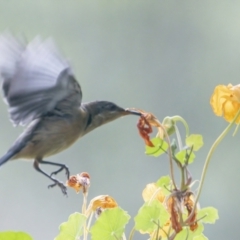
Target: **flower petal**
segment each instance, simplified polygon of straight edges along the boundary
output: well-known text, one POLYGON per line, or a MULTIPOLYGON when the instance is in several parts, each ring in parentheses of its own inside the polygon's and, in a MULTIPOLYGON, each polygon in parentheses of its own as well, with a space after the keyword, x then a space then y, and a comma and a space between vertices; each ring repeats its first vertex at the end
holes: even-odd
POLYGON ((162 203, 164 202, 165 198, 165 196, 161 190, 161 188, 157 187, 155 183, 150 183, 149 185, 148 183, 142 193, 143 198, 145 202, 150 201, 154 195, 154 198, 152 199, 156 199, 162 203))
POLYGON ((233 86, 230 84, 228 86, 222 85, 218 85, 214 90, 214 92, 211 97, 210 102, 211 105, 214 112, 217 116, 222 116, 223 110, 223 105, 226 101, 226 97, 230 96, 231 94, 231 90, 229 89, 233 86))

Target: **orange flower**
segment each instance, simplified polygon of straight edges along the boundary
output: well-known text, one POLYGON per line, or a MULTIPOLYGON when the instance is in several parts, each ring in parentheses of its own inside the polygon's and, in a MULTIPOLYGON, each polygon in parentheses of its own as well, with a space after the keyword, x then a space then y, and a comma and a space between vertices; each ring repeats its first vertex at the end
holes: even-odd
MULTIPOLYGON (((236 114, 240 108, 240 84, 235 86, 232 86, 232 84, 230 84, 226 86, 224 85, 220 85, 216 87, 212 96, 211 95, 210 103, 214 112, 217 116, 223 116, 226 121, 231 122, 236 114)), ((236 123, 240 123, 240 116, 236 121, 236 123)))

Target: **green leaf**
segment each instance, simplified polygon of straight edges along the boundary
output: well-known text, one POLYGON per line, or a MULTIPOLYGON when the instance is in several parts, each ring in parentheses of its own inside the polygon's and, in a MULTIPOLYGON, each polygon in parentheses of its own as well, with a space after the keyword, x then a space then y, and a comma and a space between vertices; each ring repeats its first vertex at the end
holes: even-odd
POLYGON ((24 232, 17 232, 11 231, 8 231, 4 232, 0 232, 0 239, 3 240, 33 240, 33 238, 28 234, 24 232))
POLYGON ((159 201, 155 200, 150 203, 148 202, 146 203, 140 208, 138 213, 136 217, 134 218, 135 222, 135 229, 150 233, 157 229, 157 224, 159 224, 162 228, 167 221, 170 218, 169 214, 165 208, 159 201))
POLYGON ((184 227, 182 231, 177 234, 176 238, 173 239, 176 240, 182 240, 189 239, 187 240, 193 239, 195 240, 195 237, 200 236, 201 236, 204 229, 204 228, 203 224, 199 223, 198 224, 198 228, 193 231, 191 231, 189 227, 184 227))
POLYGON ((164 176, 160 178, 156 183, 157 187, 161 187, 161 192, 162 190, 164 195, 169 195, 170 191, 169 193, 169 190, 167 190, 170 186, 171 182, 171 178, 168 176, 164 176))
POLYGON ((203 208, 199 210, 197 215, 197 219, 201 219, 201 222, 206 223, 214 224, 217 219, 219 219, 218 212, 218 210, 212 207, 205 207, 207 208, 203 208))
POLYGON ((107 209, 101 213, 100 217, 97 220, 93 226, 91 227, 90 231, 92 235, 92 240, 112 240, 121 239, 124 232, 125 226, 128 222, 130 218, 126 211, 122 210, 121 208, 117 207, 118 208, 107 209))
POLYGON ((194 237, 193 240, 208 240, 208 239, 205 235, 201 234, 201 235, 194 237))
POLYGON ((204 144, 203 141, 202 135, 197 134, 193 134, 189 136, 186 139, 186 145, 190 147, 194 146, 193 147, 193 150, 196 151, 198 151, 203 145, 204 144))
MULTIPOLYGON (((181 151, 176 154, 175 156, 181 164, 185 164, 186 162, 186 155, 187 157, 190 152, 190 150, 189 149, 185 149, 181 151)), ((193 162, 195 158, 195 155, 192 151, 191 154, 189 158, 188 159, 188 164, 192 163, 193 162)))
POLYGON ((151 140, 152 144, 153 142, 154 147, 145 146, 145 150, 146 148, 145 154, 157 157, 166 152, 168 148, 168 143, 163 140, 157 137, 152 139, 151 140))
POLYGON ((86 221, 86 216, 77 212, 70 215, 68 221, 63 223, 59 226, 60 231, 59 235, 53 240, 74 240, 79 238, 83 233, 83 227, 86 221))
POLYGON ((175 240, 186 240, 193 239, 192 237, 192 233, 190 229, 185 227, 184 227, 181 232, 178 233, 174 239, 175 240))

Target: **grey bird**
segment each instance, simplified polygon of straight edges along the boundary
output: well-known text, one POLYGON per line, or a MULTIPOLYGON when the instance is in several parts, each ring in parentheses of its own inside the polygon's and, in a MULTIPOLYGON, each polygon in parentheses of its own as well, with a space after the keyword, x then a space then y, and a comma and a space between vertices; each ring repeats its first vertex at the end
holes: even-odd
POLYGON ((131 114, 141 116, 139 112, 121 108, 112 102, 104 101, 95 101, 87 103, 82 103, 82 94, 81 87, 75 79, 73 72, 68 62, 60 54, 52 40, 48 39, 43 41, 38 37, 28 44, 26 44, 10 34, 3 34, 0 38, 0 75, 2 79, 2 83, 3 97, 9 108, 10 119, 14 126, 21 125, 26 127, 22 134, 19 136, 4 156, 0 158, 0 166, 9 160, 20 159, 30 159, 34 160, 33 165, 36 170, 55 182, 48 187, 59 186, 64 194, 67 194, 66 186, 53 176, 65 169, 68 179, 69 177, 69 171, 66 165, 58 163, 46 161, 43 159, 58 153, 64 150, 70 146, 78 139, 98 127, 104 124, 112 121, 120 117, 131 114), (40 164, 48 164, 58 166, 58 170, 48 174, 39 167, 40 164))

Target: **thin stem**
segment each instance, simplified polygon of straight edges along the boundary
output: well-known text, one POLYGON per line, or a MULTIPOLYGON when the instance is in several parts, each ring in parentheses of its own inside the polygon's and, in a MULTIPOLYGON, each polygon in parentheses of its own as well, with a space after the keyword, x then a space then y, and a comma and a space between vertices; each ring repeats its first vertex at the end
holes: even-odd
POLYGON ((161 127, 162 131, 163 130, 165 138, 167 142, 169 147, 168 146, 168 151, 170 166, 170 173, 172 181, 172 183, 174 187, 174 189, 178 189, 177 188, 175 181, 174 174, 173 162, 173 158, 171 148, 170 139, 168 134, 164 126, 165 125, 162 125, 156 118, 155 122, 157 125, 157 127, 161 127))
POLYGON ((135 230, 134 226, 131 231, 128 239, 131 240, 132 240, 136 230, 135 230))
MULTIPOLYGON (((84 214, 85 216, 86 212, 87 200, 87 193, 84 193, 83 196, 83 201, 82 210, 82 214, 84 214)), ((88 231, 86 223, 86 221, 83 228, 85 230, 83 232, 84 236, 84 240, 87 240, 88 231)))
POLYGON ((169 157, 170 167, 170 173, 172 181, 174 188, 175 189, 177 189, 176 182, 175 184, 174 171, 173 164, 172 153, 170 145, 170 140, 168 135, 164 127, 163 128, 164 134, 166 138, 168 145, 169 145, 168 150, 169 157))
POLYGON ((182 191, 185 187, 185 173, 184 169, 180 164, 179 168, 180 166, 181 174, 181 189, 182 191))
POLYGON ((185 222, 188 222, 192 217, 195 211, 196 205, 197 207, 198 200, 199 200, 202 189, 206 174, 208 166, 210 162, 212 156, 215 150, 218 145, 223 139, 230 130, 235 123, 236 119, 239 117, 240 113, 240 109, 239 109, 233 120, 225 129, 215 141, 209 151, 208 155, 207 155, 205 163, 203 169, 199 186, 198 191, 193 208, 191 213, 185 222))
POLYGON ((87 226, 87 231, 89 231, 91 224, 92 218, 94 213, 92 212, 90 215, 87 226))
POLYGON ((175 132, 177 139, 179 150, 180 151, 181 151, 183 147, 181 138, 180 133, 176 124, 174 125, 175 131, 175 132))

